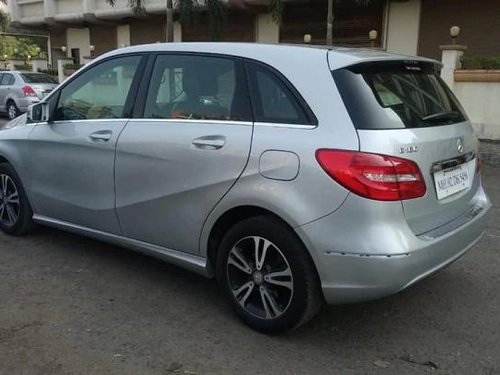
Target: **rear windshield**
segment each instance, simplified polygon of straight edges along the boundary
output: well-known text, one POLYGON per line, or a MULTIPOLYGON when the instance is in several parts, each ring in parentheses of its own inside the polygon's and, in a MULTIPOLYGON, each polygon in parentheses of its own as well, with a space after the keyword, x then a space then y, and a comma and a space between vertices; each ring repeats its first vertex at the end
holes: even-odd
POLYGON ((434 64, 411 61, 398 61, 396 62, 373 62, 360 64, 346 68, 333 71, 332 74, 352 120, 357 129, 393 129, 426 127, 452 124, 465 121, 466 117, 461 106, 449 89, 438 75, 438 66, 434 64))
POLYGON ((23 79, 26 83, 37 83, 42 84, 46 83, 50 84, 54 84, 58 83, 54 76, 53 77, 47 74, 33 73, 22 73, 21 75, 23 79))

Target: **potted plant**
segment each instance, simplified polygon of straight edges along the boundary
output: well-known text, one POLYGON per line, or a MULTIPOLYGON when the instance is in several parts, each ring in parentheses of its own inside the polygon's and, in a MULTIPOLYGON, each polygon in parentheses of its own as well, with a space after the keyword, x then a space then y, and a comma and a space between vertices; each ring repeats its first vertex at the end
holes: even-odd
POLYGON ((63 72, 65 76, 70 76, 76 72, 81 66, 80 64, 71 63, 69 64, 65 64, 63 68, 63 72))

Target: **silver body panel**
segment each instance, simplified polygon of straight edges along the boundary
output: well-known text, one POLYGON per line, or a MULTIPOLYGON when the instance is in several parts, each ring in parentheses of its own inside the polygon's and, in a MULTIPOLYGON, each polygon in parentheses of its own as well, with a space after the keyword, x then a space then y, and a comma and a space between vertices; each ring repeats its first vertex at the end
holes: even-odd
POLYGON ((74 233, 84 235, 91 238, 104 241, 152 256, 183 267, 187 269, 208 277, 214 276, 207 270, 207 262, 206 258, 192 255, 132 239, 125 237, 80 226, 59 220, 53 219, 40 215, 35 214, 33 218, 35 222, 44 225, 74 233))
POLYGON ((53 123, 25 124, 25 118, 18 119, 0 133, 0 157, 11 163, 18 172, 32 204, 37 222, 104 240, 152 255, 208 276, 214 275, 207 257, 210 233, 218 219, 232 209, 250 206, 270 211, 292 227, 307 248, 316 266, 327 303, 343 303, 372 299, 396 292, 457 259, 479 239, 485 227, 490 203, 482 188, 480 177, 476 175, 469 189, 441 201, 436 199, 429 167, 435 162, 455 156, 453 144, 458 136, 463 138, 466 152, 477 147, 469 122, 444 127, 409 130, 356 131, 331 75, 331 70, 366 61, 422 59, 363 50, 341 49, 330 51, 325 49, 251 44, 209 43, 184 43, 135 46, 110 52, 81 69, 90 69, 102 59, 133 53, 180 52, 220 54, 260 61, 273 67, 286 77, 307 103, 317 119, 317 125, 227 121, 138 119, 88 120, 53 123), (403 202, 378 202, 359 197, 333 181, 320 167, 315 157, 315 151, 322 148, 374 152, 410 158, 418 163, 426 180, 427 192, 425 197, 403 202), (418 145, 423 152, 401 156, 398 149, 418 145), (92 134, 110 134, 106 142, 91 138, 92 134))
POLYGON ((402 202, 405 217, 409 225, 416 234, 420 234, 449 222, 467 211, 475 205, 474 197, 480 187, 480 177, 474 174, 476 158, 472 164, 470 174, 474 177, 469 188, 442 200, 437 200, 433 177, 431 171, 433 164, 470 152, 474 152, 477 147, 477 141, 473 134, 473 130, 469 122, 459 124, 436 127, 416 129, 402 129, 379 131, 362 130, 358 132, 360 139, 361 150, 403 157, 414 161, 420 166, 427 188, 427 194, 421 198, 402 202), (400 147, 418 146, 418 152, 401 155, 399 151, 400 147), (464 139, 464 150, 460 154, 457 150, 456 139, 464 139))
POLYGON ((28 150, 31 198, 39 212, 46 216, 79 225, 115 234, 121 234, 115 211, 115 194, 114 171, 116 142, 127 121, 118 119, 113 121, 66 121, 34 126, 29 138, 30 143, 28 150), (105 142, 91 139, 91 135, 97 132, 110 132, 111 138, 105 142))
POLYGON ((116 210, 124 236, 195 254, 199 252, 199 235, 205 219, 217 203, 231 187, 245 168, 250 150, 250 144, 252 136, 252 124, 238 123, 230 125, 217 123, 155 120, 131 120, 121 134, 116 153, 116 210), (218 149, 193 144, 198 140, 209 137, 220 139, 224 144, 218 149))

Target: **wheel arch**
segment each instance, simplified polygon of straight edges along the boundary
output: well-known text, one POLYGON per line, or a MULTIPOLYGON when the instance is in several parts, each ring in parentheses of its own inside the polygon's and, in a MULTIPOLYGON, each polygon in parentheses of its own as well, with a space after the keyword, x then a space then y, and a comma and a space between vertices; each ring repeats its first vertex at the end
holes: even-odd
POLYGON ((5 110, 7 111, 7 107, 9 103, 10 102, 14 103, 17 109, 18 107, 18 106, 14 97, 10 95, 6 96, 4 103, 5 110))
POLYGON ((0 154, 0 163, 7 163, 11 165, 13 164, 7 159, 7 158, 0 154))
POLYGON ((19 172, 19 170, 16 165, 16 163, 13 163, 9 157, 6 157, 4 153, 3 153, 1 154, 0 155, 0 163, 5 163, 10 165, 13 169, 17 175, 18 178, 20 179, 24 189, 26 190, 25 178, 24 174, 19 172))
POLYGON ((306 250, 306 253, 309 257, 317 273, 318 272, 314 258, 303 240, 294 229, 293 225, 279 215, 265 208, 254 205, 241 205, 229 209, 219 215, 210 229, 205 245, 208 266, 213 271, 215 270, 216 258, 219 245, 224 235, 235 225, 243 220, 253 217, 260 216, 269 216, 279 221, 288 227, 296 236, 306 250))
POLYGON ((17 175, 21 183, 33 210, 35 210, 35 205, 31 197, 31 192, 29 184, 29 178, 28 169, 25 162, 26 159, 23 151, 16 147, 17 142, 12 142, 9 140, 0 140, 0 163, 5 163, 10 165, 13 169, 17 175))

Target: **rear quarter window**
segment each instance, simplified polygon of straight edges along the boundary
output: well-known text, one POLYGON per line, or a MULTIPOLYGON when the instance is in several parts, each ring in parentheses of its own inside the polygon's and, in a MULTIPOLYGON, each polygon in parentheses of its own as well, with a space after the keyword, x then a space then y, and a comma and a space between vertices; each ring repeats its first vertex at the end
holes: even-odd
POLYGON ((252 62, 248 64, 250 88, 255 121, 260 122, 290 124, 317 125, 317 120, 308 105, 295 88, 282 74, 267 66, 262 64, 252 62))
POLYGON ((457 100, 438 74, 438 68, 436 64, 411 61, 398 61, 396 62, 377 62, 365 63, 346 68, 333 71, 332 74, 352 120, 357 129, 387 129, 414 128, 447 125, 465 121, 466 117, 462 108, 457 100))

